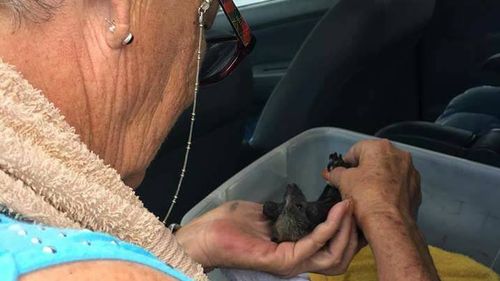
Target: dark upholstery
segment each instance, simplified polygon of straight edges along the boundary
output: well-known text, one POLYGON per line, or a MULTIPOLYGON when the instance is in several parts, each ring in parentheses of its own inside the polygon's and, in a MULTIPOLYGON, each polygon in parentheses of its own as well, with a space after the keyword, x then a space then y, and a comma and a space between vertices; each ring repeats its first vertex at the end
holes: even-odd
POLYGON ((469 131, 475 134, 481 135, 486 133, 492 129, 500 128, 500 87, 483 86, 479 87, 473 88, 456 97, 449 103, 444 112, 440 115, 436 121, 437 124, 458 128, 469 131))
POLYGON ((453 99, 435 123, 427 122, 401 122, 384 128, 378 132, 377 136, 452 155, 500 167, 500 88, 486 86, 471 89, 453 99))
MULTIPOLYGON (((371 89, 357 88, 359 84, 370 84, 371 80, 359 81, 354 85, 349 85, 353 76, 361 72, 369 65, 374 70, 365 76, 374 77, 373 73, 394 62, 379 59, 387 49, 397 47, 389 52, 394 57, 398 52, 397 46, 414 46, 421 31, 433 14, 434 0, 337 0, 313 30, 292 62, 288 71, 272 93, 261 115, 250 143, 253 148, 268 150, 309 128, 324 125, 339 125, 331 122, 336 116, 341 119, 346 108, 355 106, 356 100, 369 100, 371 89), (365 98, 350 97, 351 104, 342 102, 341 93, 348 86, 358 90, 353 92, 365 98)), ((350 119, 367 118, 361 122, 369 124, 371 120, 367 114, 356 116, 356 112, 362 112, 365 105, 359 105, 358 108, 350 108, 350 119)), ((394 100, 413 106, 417 101, 394 100)), ((379 110, 378 114, 385 111, 376 106, 374 102, 370 109, 379 110)), ((391 82, 397 85, 399 78, 392 77, 391 82)), ((384 98, 375 97, 380 103, 384 98)), ((400 70, 396 73, 409 72, 400 70)), ((405 54, 405 58, 411 57, 405 54)), ((385 100, 383 106, 387 106, 385 100)), ((370 112, 374 115, 378 112, 370 112)))
POLYGON ((422 113, 419 119, 432 122, 444 111, 450 100, 458 94, 478 85, 485 85, 500 86, 500 74, 485 70, 484 63, 487 59, 500 50, 500 22, 499 17, 500 1, 496 0, 437 0, 434 16, 422 39, 420 51, 421 91, 422 95, 421 104, 422 113))
POLYGON ((466 154, 466 150, 476 139, 476 135, 469 131, 447 126, 439 125, 435 123, 420 121, 406 121, 388 126, 380 130, 376 135, 379 137, 385 138, 423 148, 436 151, 455 156, 462 157, 466 154))
POLYGON ((482 68, 486 71, 492 72, 498 74, 500 73, 500 53, 499 53, 489 57, 484 63, 482 68))

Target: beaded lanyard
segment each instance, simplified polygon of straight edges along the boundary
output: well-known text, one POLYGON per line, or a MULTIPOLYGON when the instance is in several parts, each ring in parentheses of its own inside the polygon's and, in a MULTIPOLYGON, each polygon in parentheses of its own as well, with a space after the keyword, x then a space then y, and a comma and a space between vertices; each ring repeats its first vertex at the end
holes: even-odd
POLYGON ((193 131, 194 127, 196 113, 198 90, 199 92, 199 86, 201 63, 201 53, 203 38, 204 22, 204 18, 205 14, 210 7, 211 0, 204 0, 198 10, 199 37, 198 45, 197 58, 196 80, 195 84, 193 105, 192 109, 190 127, 189 132, 183 164, 180 175, 179 180, 176 191, 174 195, 167 213, 162 222, 165 224, 170 215, 177 200, 186 172, 187 164, 191 148, 193 131))

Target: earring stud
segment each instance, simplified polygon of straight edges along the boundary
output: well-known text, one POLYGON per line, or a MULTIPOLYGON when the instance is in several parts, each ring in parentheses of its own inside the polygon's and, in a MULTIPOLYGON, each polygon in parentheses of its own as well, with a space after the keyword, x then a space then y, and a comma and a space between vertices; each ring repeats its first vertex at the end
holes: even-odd
POLYGON ((116 30, 116 25, 114 21, 115 20, 110 20, 106 18, 105 19, 105 20, 108 24, 109 25, 108 30, 109 32, 114 33, 116 30))
MULTIPOLYGON (((132 33, 130 32, 128 32, 126 36, 121 43, 122 46, 126 46, 131 44, 134 40, 134 37, 132 33)), ((114 33, 116 32, 117 28, 117 27, 114 20, 110 20, 106 18, 105 19, 109 26, 108 29, 109 32, 114 33)))
POLYGON ((134 38, 133 34, 129 32, 125 38, 122 42, 122 46, 126 46, 131 44, 134 40, 134 38))

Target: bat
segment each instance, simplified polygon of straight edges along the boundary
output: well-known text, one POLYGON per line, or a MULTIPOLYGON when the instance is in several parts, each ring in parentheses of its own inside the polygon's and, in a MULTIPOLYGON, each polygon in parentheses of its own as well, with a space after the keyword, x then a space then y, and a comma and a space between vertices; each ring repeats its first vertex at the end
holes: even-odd
MULTIPOLYGON (((308 202, 301 189, 296 184, 292 183, 287 185, 283 200, 284 201, 279 203, 270 201, 264 202, 263 211, 264 216, 270 220, 272 233, 271 238, 272 241, 278 243, 286 241, 296 241, 308 234, 319 224, 325 221, 331 207, 342 200, 340 192, 335 186, 326 185, 322 193, 316 201, 308 202)), ((331 155, 327 168, 331 170, 337 167, 351 168, 349 164, 344 162, 340 154, 335 153, 331 155)))

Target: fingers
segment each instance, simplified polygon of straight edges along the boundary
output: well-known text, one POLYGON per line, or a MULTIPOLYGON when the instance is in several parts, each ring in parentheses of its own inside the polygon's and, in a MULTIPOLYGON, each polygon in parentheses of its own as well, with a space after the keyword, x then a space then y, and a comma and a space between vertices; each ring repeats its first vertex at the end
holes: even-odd
POLYGON ((359 237, 357 231, 357 227, 354 221, 354 219, 352 219, 351 230, 350 228, 351 234, 350 232, 349 242, 343 256, 341 263, 337 267, 335 272, 331 272, 328 274, 340 274, 345 272, 349 266, 352 260, 359 250, 365 246, 361 245, 360 246, 359 237))
POLYGON ((331 240, 329 245, 327 249, 330 254, 334 256, 334 260, 337 260, 339 264, 343 256, 343 254, 347 247, 350 241, 351 234, 353 229, 353 222, 352 211, 349 211, 344 218, 342 223, 341 228, 336 236, 331 240))
POLYGON ((333 207, 330 211, 326 221, 318 225, 313 231, 313 232, 297 242, 294 251, 294 260, 303 260, 311 256, 317 252, 339 231, 344 220, 343 219, 350 211, 352 204, 350 200, 344 200, 333 207))
POLYGON ((355 166, 359 166, 363 164, 363 161, 375 160, 373 157, 369 157, 368 153, 372 156, 375 154, 385 154, 389 151, 398 150, 389 140, 385 139, 380 139, 378 140, 364 140, 357 143, 352 146, 349 150, 343 157, 345 162, 347 162, 355 166))
POLYGON ((358 250, 358 240, 355 221, 352 215, 352 209, 345 216, 341 225, 341 228, 336 236, 332 238, 327 248, 323 249, 310 259, 313 262, 307 266, 315 272, 330 275, 335 275, 343 273, 347 268, 354 255, 358 250))
MULTIPOLYGON (((392 147, 392 145, 389 141, 385 140, 365 140, 357 143, 352 146, 347 153, 343 156, 343 160, 348 163, 355 167, 360 166, 362 163, 367 150, 368 149, 373 149, 377 147, 385 146, 392 147)), ((325 170, 322 172, 322 176, 332 185, 340 187, 340 180, 344 174, 347 169, 341 167, 337 167, 331 171, 325 170)))
POLYGON ((340 180, 342 176, 347 169, 343 167, 338 167, 329 172, 327 169, 326 169, 322 171, 322 175, 325 180, 331 185, 337 187, 341 186, 340 185, 340 180))
POLYGON ((349 200, 345 200, 332 207, 325 222, 320 224, 308 235, 294 244, 292 257, 287 258, 286 262, 289 266, 283 268, 279 274, 283 276, 293 276, 299 273, 304 272, 318 271, 327 268, 331 268, 333 263, 337 263, 343 257, 339 254, 337 260, 333 260, 329 250, 324 248, 327 243, 334 237, 339 236, 337 244, 341 246, 340 241, 345 240, 346 232, 348 236, 350 231, 350 227, 349 223, 352 223, 352 202, 349 200))
POLYGON ((356 228, 356 224, 352 216, 348 216, 350 217, 345 219, 346 224, 342 226, 346 228, 343 237, 337 237, 333 239, 336 241, 332 241, 327 251, 331 254, 323 258, 324 260, 326 258, 327 263, 322 266, 317 272, 322 274, 329 275, 338 275, 344 273, 347 269, 350 263, 356 254, 360 250, 358 236, 356 228))
POLYGON ((359 165, 362 152, 366 144, 370 142, 370 140, 366 140, 364 141, 360 141, 353 145, 343 157, 344 161, 354 166, 358 166, 359 165))
POLYGON ((333 237, 328 246, 325 250, 326 250, 328 254, 323 262, 326 262, 322 267, 329 270, 336 269, 342 262, 351 239, 352 234, 353 222, 352 211, 350 210, 346 215, 343 220, 340 231, 338 233, 335 237, 333 237))

